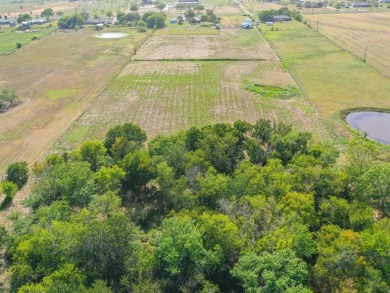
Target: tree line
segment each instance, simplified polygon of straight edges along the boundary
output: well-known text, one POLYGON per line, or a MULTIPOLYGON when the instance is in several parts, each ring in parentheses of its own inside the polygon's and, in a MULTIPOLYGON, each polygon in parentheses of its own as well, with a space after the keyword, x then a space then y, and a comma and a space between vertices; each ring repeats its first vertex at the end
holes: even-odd
MULTIPOLYGON (((45 160, 33 164, 31 174, 35 182, 25 204, 32 209, 31 215, 14 214, 12 231, 0 235, 9 261, 11 292, 299 292, 388 292, 390 288, 390 222, 389 217, 390 164, 371 142, 352 140, 343 156, 344 165, 337 164, 340 154, 333 146, 314 142, 310 133, 294 131, 290 125, 260 119, 254 125, 239 120, 233 124, 217 124, 188 130, 171 136, 159 136, 146 143, 147 135, 139 126, 129 123, 117 126, 109 130, 104 141, 85 141, 74 151, 49 155, 45 160)), ((6 179, 16 184, 14 176, 6 179)))

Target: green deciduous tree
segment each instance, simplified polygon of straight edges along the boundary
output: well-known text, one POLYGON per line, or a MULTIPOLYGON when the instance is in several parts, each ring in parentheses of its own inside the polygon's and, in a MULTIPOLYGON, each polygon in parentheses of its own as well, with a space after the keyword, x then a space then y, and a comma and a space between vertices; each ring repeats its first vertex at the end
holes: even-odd
POLYGON ((86 20, 85 19, 81 14, 77 13, 71 15, 62 17, 58 22, 58 27, 62 29, 75 29, 75 28, 83 26, 86 20))
POLYGON ((212 266, 220 264, 221 258, 220 251, 209 251, 204 248, 201 235, 194 223, 188 216, 180 217, 174 217, 165 219, 162 224, 162 231, 153 231, 151 242, 156 248, 161 273, 165 275, 169 281, 167 288, 168 291, 181 289, 191 291, 204 282, 204 271, 212 266))
POLYGON ((130 123, 126 123, 112 128, 107 132, 106 137, 104 143, 105 148, 109 151, 107 152, 119 160, 127 154, 135 150, 140 148, 146 140, 146 133, 138 126, 134 124, 130 123))
POLYGON ((43 175, 38 184, 34 186, 33 191, 29 199, 29 203, 33 208, 37 208, 41 205, 47 205, 56 200, 63 199, 67 200, 71 205, 82 206, 88 205, 95 191, 95 187, 92 175, 92 171, 90 170, 89 163, 83 162, 76 162, 74 163, 62 164, 54 166, 53 170, 47 174, 43 175))
POLYGON ((24 13, 26 14, 20 14, 17 19, 17 21, 20 25, 20 23, 30 21, 32 18, 30 14, 28 13, 24 13))
POLYGON ((99 192, 103 193, 108 191, 112 191, 115 192, 119 190, 121 186, 123 180, 124 180, 126 173, 124 170, 116 165, 115 165, 111 167, 106 167, 104 166, 100 168, 97 172, 93 174, 93 178, 95 182, 99 192))
POLYGON ((156 8, 160 10, 161 13, 166 7, 166 4, 165 3, 161 1, 157 1, 156 6, 156 8))
POLYGON ((104 160, 104 158, 106 154, 106 149, 100 141, 87 141, 82 143, 79 150, 80 152, 80 157, 82 161, 90 162, 91 170, 96 171, 100 166, 104 160))
POLYGON ((42 17, 46 17, 49 22, 49 18, 54 15, 54 10, 51 8, 45 8, 41 13, 41 15, 42 17))
POLYGON ((8 166, 6 170, 7 180, 16 184, 20 190, 27 182, 29 177, 28 166, 27 162, 16 162, 18 163, 13 163, 8 166))
POLYGON ((386 164, 375 165, 367 169, 364 174, 359 177, 355 185, 353 192, 354 197, 360 200, 375 206, 381 211, 383 215, 390 216, 390 163, 384 163, 386 164))
POLYGON ((121 165, 122 169, 126 172, 124 183, 127 187, 133 189, 138 188, 143 186, 150 180, 155 176, 155 167, 153 163, 153 159, 152 158, 147 151, 140 150, 129 154, 121 161, 121 165))
POLYGON ((165 27, 165 25, 166 15, 163 13, 152 13, 151 15, 146 18, 147 27, 150 28, 155 29, 159 29, 165 27))
POLYGON ((277 293, 280 292, 299 292, 310 292, 310 290, 304 287, 308 273, 306 265, 303 261, 296 257, 293 251, 288 249, 284 249, 275 252, 271 254, 265 253, 261 256, 254 253, 250 252, 241 257, 239 261, 231 272, 232 275, 240 280, 245 290, 250 293, 263 292, 277 293))

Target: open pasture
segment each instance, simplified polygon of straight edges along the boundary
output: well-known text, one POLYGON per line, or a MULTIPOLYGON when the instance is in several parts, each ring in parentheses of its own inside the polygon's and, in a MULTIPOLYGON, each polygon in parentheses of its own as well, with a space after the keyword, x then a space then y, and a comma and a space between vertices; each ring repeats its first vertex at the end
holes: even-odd
MULTIPOLYGON (((228 59, 251 60, 277 60, 277 57, 262 36, 255 30, 244 30, 238 27, 243 20, 240 16, 236 22, 230 22, 226 26, 226 20, 222 22, 223 27, 218 34, 208 35, 183 35, 169 34, 170 28, 164 29, 149 39, 133 58, 133 60, 177 60, 200 59, 228 59)), ((207 31, 217 31, 212 28, 207 28, 207 31)))
POLYGON ((311 23, 313 27, 317 27, 317 20, 319 24, 319 32, 324 35, 362 60, 363 60, 366 46, 367 50, 366 62, 379 70, 383 73, 390 77, 390 56, 389 52, 390 42, 390 12, 386 13, 378 13, 340 14, 314 15, 305 15, 304 18, 311 23))
POLYGON ((106 39, 99 39, 95 37, 96 32, 88 30, 72 31, 65 33, 57 33, 44 38, 38 42, 34 42, 10 55, 1 57, 0 87, 14 87, 24 100, 23 104, 7 112, 0 114, 0 168, 1 172, 11 162, 25 160, 31 163, 44 155, 73 122, 90 104, 93 99, 102 91, 105 86, 127 61, 133 51, 135 45, 141 41, 147 35, 126 29, 129 34, 126 38, 112 40, 106 39))
POLYGON ((298 84, 303 94, 318 112, 319 118, 333 131, 337 134, 348 135, 350 131, 346 131, 345 123, 339 119, 339 112, 344 109, 360 107, 367 107, 390 108, 390 82, 388 78, 359 59, 350 54, 313 29, 307 27, 300 23, 294 21, 287 23, 282 23, 280 31, 270 31, 262 32, 280 58, 285 67, 291 72, 294 79, 298 84))
POLYGON ((42 37, 46 36, 52 33, 57 29, 53 27, 47 28, 44 26, 40 26, 36 29, 27 31, 17 31, 13 29, 3 26, 0 31, 0 55, 8 54, 15 50, 16 50, 16 43, 20 43, 23 46, 31 42, 34 37, 38 39, 42 37))
POLYGON ((288 72, 282 68, 279 62, 223 61, 132 61, 96 100, 58 144, 58 148, 67 149, 74 147, 84 140, 89 139, 103 139, 107 130, 115 125, 126 122, 138 123, 145 130, 150 137, 166 133, 174 133, 195 126, 200 126, 220 122, 233 122, 240 119, 253 123, 261 117, 294 124, 297 129, 304 130, 318 130, 317 134, 322 135, 326 132, 317 120, 313 109, 300 97, 284 100, 272 98, 264 98, 245 89, 243 82, 247 81, 265 84, 284 86, 295 85, 288 72))

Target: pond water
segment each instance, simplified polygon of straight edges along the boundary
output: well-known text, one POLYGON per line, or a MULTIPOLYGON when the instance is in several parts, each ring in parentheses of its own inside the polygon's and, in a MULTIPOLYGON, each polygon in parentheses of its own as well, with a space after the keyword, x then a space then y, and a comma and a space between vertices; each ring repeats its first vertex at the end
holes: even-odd
POLYGON ((364 133, 368 137, 374 140, 385 144, 390 145, 390 113, 372 112, 364 111, 366 112, 354 112, 347 115, 346 120, 349 125, 355 129, 364 133))
POLYGON ((98 35, 95 36, 99 38, 109 39, 122 38, 128 35, 125 33, 109 32, 110 33, 105 33, 98 35))

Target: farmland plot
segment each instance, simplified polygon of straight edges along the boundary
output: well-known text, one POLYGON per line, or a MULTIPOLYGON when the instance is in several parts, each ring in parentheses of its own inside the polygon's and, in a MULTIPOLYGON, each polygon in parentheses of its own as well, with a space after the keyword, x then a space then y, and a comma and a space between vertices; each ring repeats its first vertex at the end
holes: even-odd
POLYGON ((133 60, 177 60, 200 59, 215 59, 222 60, 227 59, 250 60, 279 60, 262 36, 255 30, 245 30, 238 28, 237 23, 235 27, 223 27, 218 35, 156 35, 149 39, 133 58, 133 60))
POLYGON ((25 160, 31 163, 45 155, 52 146, 73 122, 90 104, 93 99, 102 91, 105 86, 127 61, 133 51, 134 45, 147 35, 129 31, 128 37, 122 39, 110 40, 94 38, 95 31, 82 30, 65 33, 57 33, 32 43, 10 55, 0 57, 1 68, 0 75, 0 87, 12 87, 24 98, 24 103, 7 112, 0 114, 0 173, 11 162, 25 160))
POLYGON ((264 98, 257 94, 247 91, 242 84, 245 79, 255 82, 276 84, 271 81, 277 79, 280 85, 294 85, 293 81, 287 72, 281 67, 279 62, 218 61, 132 61, 123 71, 97 99, 93 105, 88 109, 57 146, 63 149, 72 148, 81 141, 87 139, 102 139, 108 129, 120 123, 131 122, 138 124, 147 131, 149 137, 167 133, 173 133, 195 126, 201 126, 219 122, 231 122, 241 119, 252 123, 261 117, 294 124, 297 129, 308 130, 321 128, 311 107, 302 99, 297 97, 287 100, 264 98))
POLYGON ((340 120, 340 110, 359 107, 369 107, 390 108, 390 83, 388 78, 339 47, 322 35, 298 22, 294 22, 280 24, 282 31, 266 31, 264 35, 278 55, 284 65, 290 72, 300 87, 304 96, 317 109, 319 116, 331 131, 338 135, 347 136, 351 134, 345 127, 345 122, 340 120))
POLYGON ((383 73, 390 77, 390 56, 389 52, 390 42, 390 13, 353 13, 349 14, 306 15, 304 17, 315 27, 319 21, 319 32, 326 36, 337 44, 349 51, 360 59, 364 59, 365 49, 367 45, 367 51, 366 62, 379 70, 383 73))

